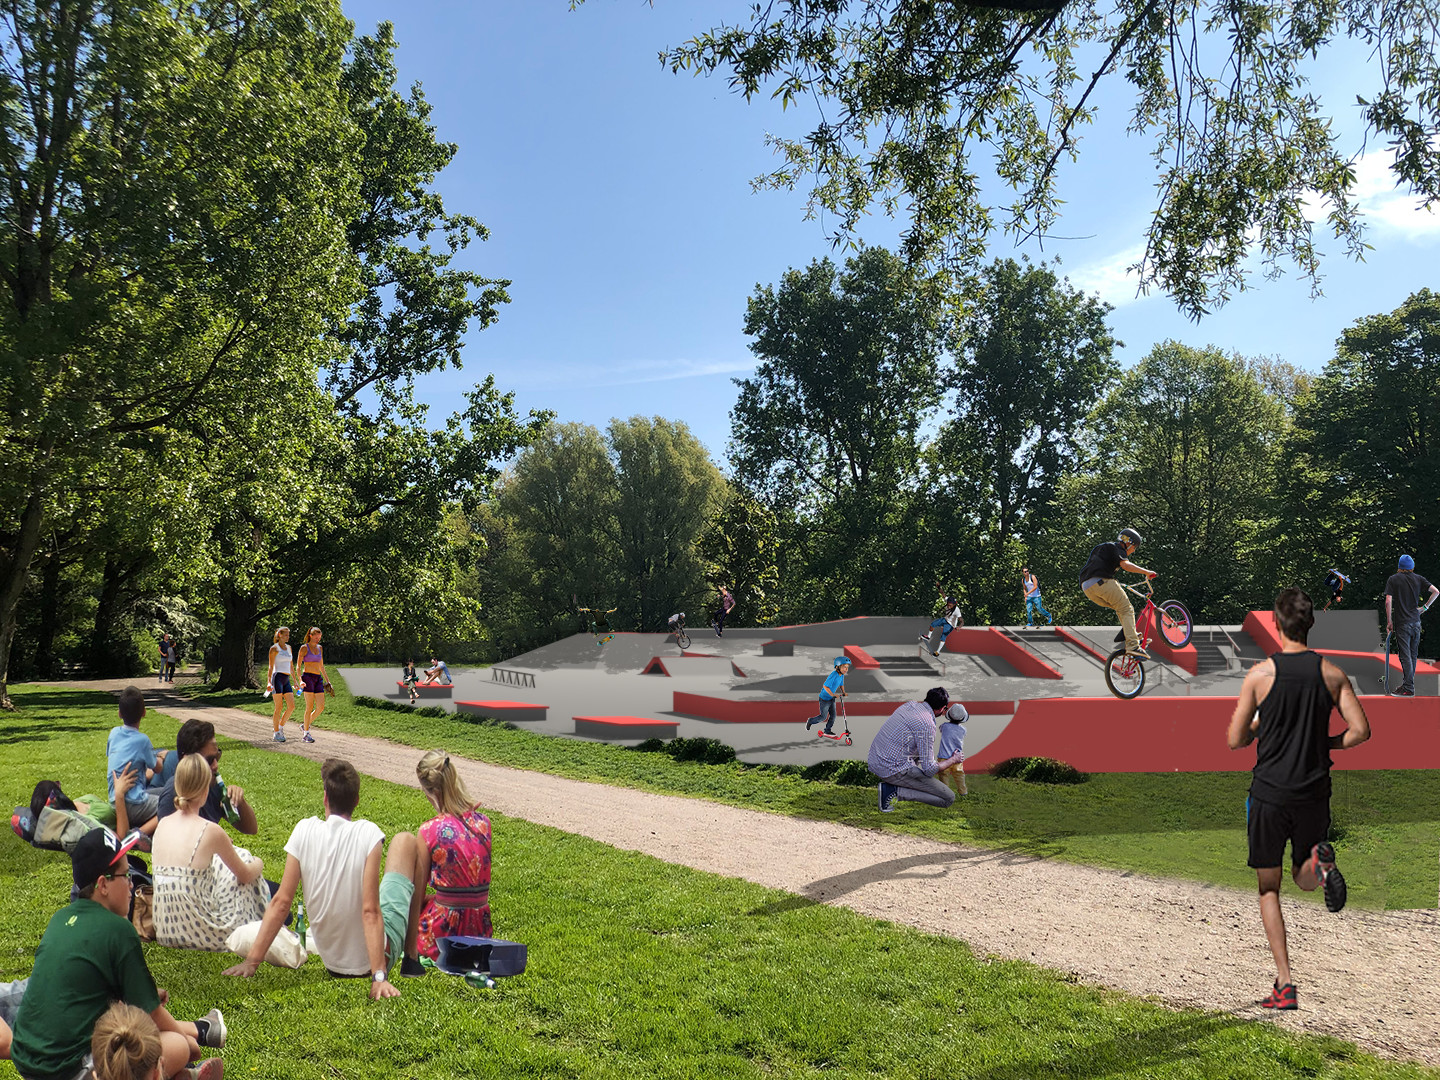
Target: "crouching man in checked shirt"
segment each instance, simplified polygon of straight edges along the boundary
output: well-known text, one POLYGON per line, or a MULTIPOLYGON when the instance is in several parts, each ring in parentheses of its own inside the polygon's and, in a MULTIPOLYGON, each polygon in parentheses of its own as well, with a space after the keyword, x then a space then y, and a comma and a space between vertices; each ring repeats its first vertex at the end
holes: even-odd
POLYGON ((956 797, 953 791, 935 775, 938 771, 964 760, 961 754, 937 761, 934 752, 937 729, 934 718, 946 711, 950 697, 944 688, 937 687, 928 691, 924 700, 903 703, 885 723, 871 744, 867 762, 868 768, 879 780, 879 807, 882 812, 891 812, 895 800, 919 801, 942 808, 950 808, 956 797))

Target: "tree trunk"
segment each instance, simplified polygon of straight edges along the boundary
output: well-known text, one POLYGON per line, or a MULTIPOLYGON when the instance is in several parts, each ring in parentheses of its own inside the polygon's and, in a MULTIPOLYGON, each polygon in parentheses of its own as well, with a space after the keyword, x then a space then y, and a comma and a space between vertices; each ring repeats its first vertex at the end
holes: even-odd
POLYGON ((254 642, 259 613, 259 597, 253 593, 244 593, 227 586, 222 590, 224 613, 220 647, 220 670, 218 685, 219 689, 250 689, 258 687, 255 677, 254 642))
POLYGON ((46 559, 42 577, 42 586, 39 605, 39 622, 36 631, 35 666, 38 677, 46 679, 55 677, 54 637, 58 614, 58 600, 61 560, 59 552, 55 551, 46 559))
POLYGON ((93 676, 104 677, 113 673, 114 659, 113 637, 118 606, 118 599, 124 575, 118 562, 113 556, 107 556, 105 563, 88 653, 87 662, 93 676))
POLYGON ((36 484, 32 489, 22 513, 13 555, 3 569, 3 575, 0 579, 0 708, 13 710, 14 706, 8 693, 8 665, 17 625, 16 612, 40 538, 43 515, 43 493, 36 484))

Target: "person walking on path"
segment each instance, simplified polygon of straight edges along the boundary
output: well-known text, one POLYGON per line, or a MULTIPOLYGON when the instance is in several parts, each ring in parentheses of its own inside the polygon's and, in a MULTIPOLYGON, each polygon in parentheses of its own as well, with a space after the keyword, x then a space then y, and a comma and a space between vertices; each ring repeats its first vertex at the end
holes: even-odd
POLYGON ((824 734, 832 735, 837 699, 846 695, 844 680, 850 669, 850 659, 842 655, 834 658, 832 672, 823 683, 819 693, 819 714, 806 720, 807 733, 815 724, 825 721, 824 734))
POLYGON ((1402 670, 1402 684, 1394 693, 1398 696, 1414 696, 1414 679, 1421 635, 1421 616, 1440 594, 1440 589, 1414 571, 1414 560, 1408 553, 1399 557, 1397 572, 1387 580, 1385 596, 1387 633, 1396 633, 1398 655, 1402 670), (1420 602, 1420 595, 1428 590, 1424 603, 1420 602))
POLYGON ((324 667, 323 650, 320 644, 322 633, 320 628, 312 626, 307 633, 299 657, 302 667, 301 677, 304 696, 303 734, 302 741, 308 743, 316 742, 311 733, 312 725, 324 710, 326 693, 331 689, 324 667))
POLYGON ((1022 586, 1026 610, 1026 627, 1033 626, 1036 615, 1043 615, 1047 623, 1054 624, 1053 616, 1044 608, 1038 580, 1028 567, 1023 567, 1022 572, 1022 586))
POLYGON ((1116 641, 1124 640, 1126 654, 1148 659, 1148 655, 1141 647, 1135 624, 1135 614, 1128 593, 1115 579, 1116 572, 1121 569, 1153 578, 1157 576, 1155 572, 1139 566, 1129 560, 1143 543, 1140 535, 1134 528, 1123 528, 1116 541, 1100 543, 1093 548, 1079 576, 1081 590, 1093 603, 1117 612, 1121 628, 1116 641))
POLYGON ((284 727, 295 710, 295 699, 292 681, 293 655, 289 644, 290 630, 283 626, 276 630, 273 643, 269 652, 269 663, 267 673, 267 689, 272 692, 274 700, 272 716, 273 741, 285 743, 284 727))
POLYGON ((1335 864, 1335 852, 1329 837, 1332 751, 1356 747, 1371 737, 1367 716, 1342 669, 1307 648, 1308 633, 1314 623, 1313 602, 1302 589, 1288 587, 1276 597, 1274 612, 1282 649, 1251 669, 1244 680, 1227 735, 1232 751, 1259 741, 1247 805, 1248 865, 1257 872, 1261 918, 1278 972, 1272 991, 1260 1004, 1268 1009, 1297 1009, 1297 994, 1290 967, 1285 924, 1279 897, 1286 843, 1291 845, 1292 879, 1301 890, 1323 889, 1327 910, 1338 913, 1347 901, 1346 882, 1335 864), (1330 713, 1337 707, 1347 727, 1339 734, 1329 735, 1330 713))
POLYGON ((949 704, 949 693, 941 686, 928 691, 924 700, 904 703, 889 717, 872 742, 867 759, 868 768, 879 780, 879 807, 882 812, 890 812, 896 799, 922 802, 942 808, 950 807, 957 796, 948 786, 936 777, 936 772, 963 761, 963 752, 937 761, 934 753, 937 731, 935 718, 946 711, 949 704))

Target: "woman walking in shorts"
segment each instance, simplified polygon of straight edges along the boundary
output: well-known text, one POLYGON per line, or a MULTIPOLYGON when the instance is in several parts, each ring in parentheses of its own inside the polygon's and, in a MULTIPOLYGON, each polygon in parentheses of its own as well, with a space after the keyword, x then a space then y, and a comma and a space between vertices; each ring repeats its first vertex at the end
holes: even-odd
POLYGON ((311 732, 312 725, 325 708, 325 696, 329 686, 324 667, 323 652, 320 641, 323 632, 317 627, 311 627, 300 650, 301 676, 304 698, 303 735, 302 741, 309 743, 315 742, 311 732))
POLYGON ((272 716, 273 738, 276 742, 285 742, 284 726, 293 714, 295 707, 294 689, 292 685, 292 651, 288 643, 290 634, 288 627, 281 626, 275 633, 274 642, 269 652, 269 665, 267 673, 267 687, 273 693, 274 705, 272 716))

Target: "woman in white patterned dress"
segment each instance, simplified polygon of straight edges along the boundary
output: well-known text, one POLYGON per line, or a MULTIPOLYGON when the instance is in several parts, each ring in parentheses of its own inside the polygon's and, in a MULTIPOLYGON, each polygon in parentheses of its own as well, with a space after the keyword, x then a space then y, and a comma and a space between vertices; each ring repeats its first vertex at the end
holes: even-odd
POLYGON ((211 768, 200 754, 190 754, 179 763, 175 776, 175 812, 161 820, 152 840, 152 867, 154 887, 154 915, 157 943, 173 947, 225 952, 227 936, 239 926, 262 919, 269 897, 261 859, 235 847, 221 826, 200 817, 199 811, 206 801, 212 780, 211 768))

